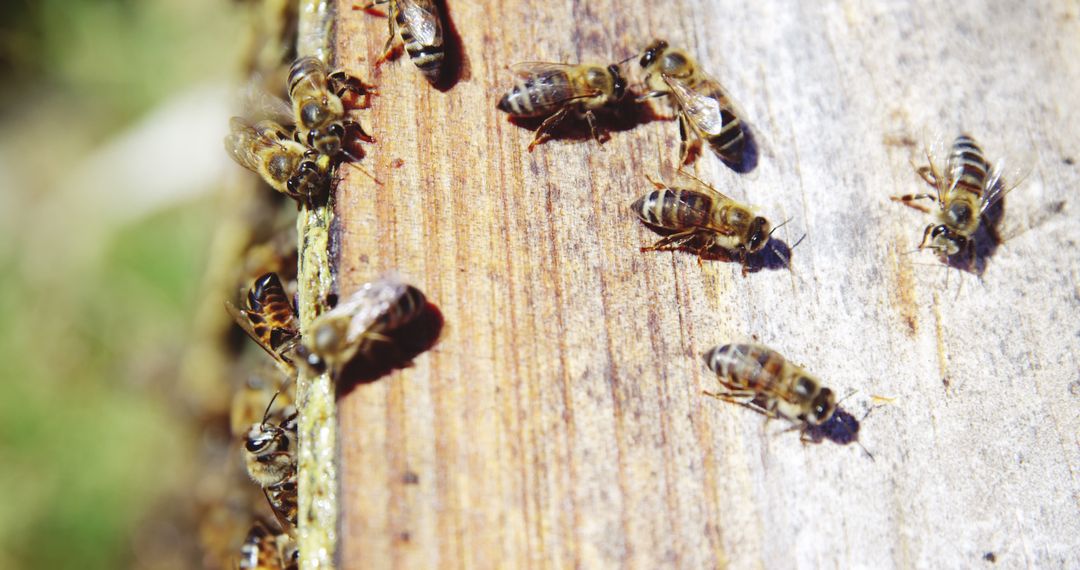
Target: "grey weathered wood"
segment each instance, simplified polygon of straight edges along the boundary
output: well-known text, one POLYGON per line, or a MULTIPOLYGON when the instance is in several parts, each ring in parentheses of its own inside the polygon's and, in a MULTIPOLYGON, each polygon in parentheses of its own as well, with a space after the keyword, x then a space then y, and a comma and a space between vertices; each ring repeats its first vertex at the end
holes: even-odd
MULTIPOLYGON (((380 188, 349 168, 337 193, 341 233, 338 285, 344 293, 390 267, 401 270, 439 305, 448 322, 443 341, 408 369, 355 389, 340 401, 343 568, 710 567, 971 567, 989 551, 1006 566, 1080 566, 1080 318, 1077 189, 1080 155, 1080 10, 1075 2, 822 2, 738 1, 448 2, 469 63, 464 79, 447 93, 431 89, 406 57, 385 65, 377 78, 382 94, 365 118, 379 142, 364 165, 386 184, 380 188), (793 253, 793 272, 767 270, 742 278, 736 264, 698 261, 688 253, 639 253, 657 237, 634 220, 627 205, 648 188, 644 175, 656 172, 658 140, 666 161, 675 160, 676 124, 662 120, 614 134, 607 144, 561 139, 524 152, 533 133, 508 123, 493 105, 512 79, 505 66, 522 60, 614 61, 640 49, 655 35, 687 48, 734 94, 764 142, 759 166, 751 176, 735 175, 706 153, 695 168, 722 191, 759 205, 776 221, 791 217, 789 244, 805 231, 808 237, 793 253), (922 190, 909 162, 926 132, 953 134, 963 127, 981 141, 990 156, 1030 161, 1031 175, 1008 199, 1005 227, 1041 222, 1000 247, 982 278, 953 274, 948 285, 932 255, 904 255, 916 245, 927 217, 888 200, 890 195, 922 190), (877 459, 871 462, 856 446, 804 445, 781 424, 699 395, 716 384, 698 356, 711 345, 754 336, 811 369, 841 394, 856 391, 843 405, 859 416, 876 394, 896 399, 864 420, 861 440, 877 459)), ((385 21, 352 11, 344 1, 338 24, 338 63, 365 75, 385 40, 385 21)))

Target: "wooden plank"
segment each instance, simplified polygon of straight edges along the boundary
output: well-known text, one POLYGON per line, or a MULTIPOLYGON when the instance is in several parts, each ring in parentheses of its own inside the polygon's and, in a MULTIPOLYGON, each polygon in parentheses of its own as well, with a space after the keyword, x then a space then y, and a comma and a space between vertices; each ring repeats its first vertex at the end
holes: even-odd
MULTIPOLYGON (((677 3, 607 2, 448 2, 466 59, 460 81, 444 92, 430 87, 406 57, 385 65, 375 79, 382 93, 364 119, 377 140, 364 164, 384 185, 346 167, 337 191, 339 291, 347 293, 385 270, 396 268, 427 293, 446 318, 442 341, 408 368, 353 388, 339 399, 342 511, 340 556, 343 568, 703 568, 723 566, 953 567, 981 565, 987 553, 1008 566, 1080 566, 1080 455, 1077 222, 1080 111, 1073 102, 1080 83, 1078 8, 1076 2, 810 2, 691 0, 677 3), (507 122, 494 103, 512 81, 506 65, 527 60, 612 62, 637 52, 655 35, 685 47, 730 89, 761 136, 761 158, 752 175, 737 175, 706 153, 695 171, 723 191, 761 206, 774 220, 793 219, 779 234, 789 244, 808 236, 793 252, 792 270, 763 270, 743 278, 736 263, 698 261, 687 253, 639 253, 656 238, 628 210, 658 166, 658 144, 665 161, 675 161, 677 126, 663 119, 613 133, 610 141, 555 140, 526 153, 532 132, 507 122), (1009 198, 1005 226, 1040 223, 1000 247, 982 278, 953 273, 948 284, 932 255, 909 255, 928 219, 888 197, 923 190, 909 163, 927 127, 950 135, 967 128, 993 156, 1030 161, 1031 175, 1009 198), (779 422, 700 396, 716 384, 699 359, 709 346, 753 337, 804 364, 841 394, 854 393, 843 406, 860 417, 876 394, 896 398, 863 421, 861 436, 874 461, 854 446, 802 444, 779 422)), ((337 62, 365 76, 385 42, 386 22, 340 4, 337 26, 337 62)))

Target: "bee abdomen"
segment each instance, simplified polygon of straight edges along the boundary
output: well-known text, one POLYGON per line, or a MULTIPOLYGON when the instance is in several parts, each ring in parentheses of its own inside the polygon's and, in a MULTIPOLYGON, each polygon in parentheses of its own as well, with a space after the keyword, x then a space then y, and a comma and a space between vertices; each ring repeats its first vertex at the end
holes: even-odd
POLYGON ((426 298, 420 290, 411 286, 407 286, 401 295, 372 325, 369 329, 370 332, 380 333, 394 330, 406 324, 418 315, 427 304, 426 298))
POLYGON ((757 391, 767 390, 774 384, 785 363, 784 358, 774 351, 759 346, 742 344, 717 346, 706 352, 704 357, 707 367, 714 372, 727 384, 757 391))
POLYGON ((521 77, 510 91, 505 94, 498 104, 499 109, 513 116, 524 117, 534 117, 549 114, 557 110, 564 98, 559 95, 568 93, 570 89, 569 79, 565 74, 557 73, 555 74, 533 75, 526 77, 521 77))
POLYGON ((956 186, 964 188, 977 194, 981 194, 982 188, 989 170, 989 165, 985 159, 982 150, 970 135, 962 134, 954 141, 952 150, 950 154, 951 174, 956 186))
POLYGON ((709 144, 717 154, 726 162, 741 163, 745 145, 745 137, 741 122, 736 115, 727 109, 720 109, 723 126, 718 134, 711 135, 707 137, 709 144))
POLYGON ((289 91, 290 97, 293 97, 294 91, 300 83, 314 77, 325 77, 325 67, 321 61, 315 57, 311 56, 307 56, 299 59, 291 66, 288 78, 289 91))
POLYGON ((410 26, 399 21, 400 29, 400 37, 411 60, 430 82, 436 81, 440 74, 445 55, 445 51, 440 35, 437 43, 425 44, 416 40, 410 26))
POLYGON ((677 189, 665 188, 652 191, 634 202, 631 207, 637 216, 645 222, 654 226, 671 229, 679 229, 695 226, 706 226, 706 214, 711 207, 710 199, 700 193, 677 189))

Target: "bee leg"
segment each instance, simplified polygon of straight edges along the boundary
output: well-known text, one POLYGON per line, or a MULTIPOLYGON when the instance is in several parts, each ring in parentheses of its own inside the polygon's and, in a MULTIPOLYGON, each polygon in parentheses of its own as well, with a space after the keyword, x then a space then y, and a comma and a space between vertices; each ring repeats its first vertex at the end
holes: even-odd
POLYGON ((384 47, 384 52, 375 62, 375 67, 377 68, 391 57, 396 50, 395 40, 397 37, 397 28, 395 18, 391 17, 388 17, 388 22, 389 36, 384 47))
POLYGON ((667 185, 657 180, 653 179, 651 175, 647 174, 645 176, 648 181, 657 189, 661 190, 669 188, 667 185))
POLYGON ((657 241, 654 245, 640 248, 640 251, 644 252, 651 251, 659 251, 675 249, 696 235, 697 231, 696 229, 689 230, 669 235, 657 241))
POLYGON ((374 10, 374 6, 382 4, 387 4, 390 0, 374 0, 363 5, 355 4, 351 7, 355 11, 363 11, 373 15, 376 15, 385 17, 387 15, 374 10))
POLYGON ((933 224, 929 224, 925 229, 922 239, 919 244, 918 249, 923 249, 927 247, 926 243, 929 236, 933 228, 933 224))
POLYGON ((540 143, 546 133, 553 128, 567 116, 569 112, 569 108, 565 107, 543 121, 537 130, 535 135, 528 147, 528 151, 531 152, 536 145, 540 143))
POLYGON ((679 113, 678 118, 680 141, 680 167, 686 164, 689 157, 688 134, 688 126, 684 114, 679 113))
POLYGON ((591 133, 594 140, 596 140, 598 144, 602 142, 599 133, 597 126, 597 121, 594 113, 590 109, 584 113, 584 115, 590 128, 591 133))
POLYGON ((913 203, 917 200, 924 200, 928 199, 937 201, 936 195, 927 193, 922 193, 920 194, 910 194, 899 196, 893 196, 889 198, 893 201, 898 202, 924 213, 930 213, 929 209, 919 204, 913 203))
POLYGON ((379 94, 375 85, 366 83, 362 80, 354 76, 349 75, 341 69, 328 75, 328 79, 332 84, 336 95, 343 97, 347 94, 354 94, 357 99, 364 96, 364 100, 362 104, 354 105, 353 108, 366 108, 370 107, 370 97, 379 94))
POLYGON ((654 91, 647 93, 640 96, 635 99, 635 102, 640 103, 644 102, 650 99, 659 98, 668 95, 668 93, 664 91, 654 91))
POLYGON ((347 132, 351 131, 353 137, 368 143, 374 143, 376 139, 367 133, 359 122, 352 120, 347 120, 342 123, 347 132))

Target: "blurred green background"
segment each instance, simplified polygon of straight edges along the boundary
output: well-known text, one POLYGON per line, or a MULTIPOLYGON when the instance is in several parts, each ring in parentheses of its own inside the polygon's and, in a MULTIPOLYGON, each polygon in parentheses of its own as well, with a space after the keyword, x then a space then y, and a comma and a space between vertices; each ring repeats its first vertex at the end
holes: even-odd
POLYGON ((230 85, 239 75, 244 9, 226 0, 28 0, 0 3, 0 233, 0 352, 4 389, 0 401, 0 490, 0 568, 191 568, 194 539, 174 511, 188 493, 200 435, 191 418, 198 416, 176 383, 179 363, 189 339, 216 216, 215 208, 228 160, 222 148, 230 85))

